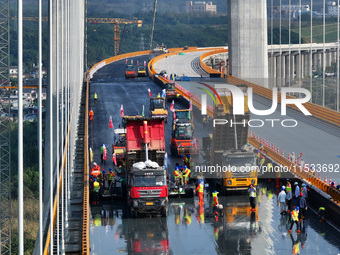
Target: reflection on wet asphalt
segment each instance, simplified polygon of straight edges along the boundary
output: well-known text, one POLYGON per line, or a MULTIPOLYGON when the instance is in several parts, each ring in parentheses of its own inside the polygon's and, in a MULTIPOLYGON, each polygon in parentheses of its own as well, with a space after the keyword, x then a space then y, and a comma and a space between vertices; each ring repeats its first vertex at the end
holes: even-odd
POLYGON ((99 205, 91 206, 91 227, 90 232, 91 254, 294 254, 293 249, 301 254, 340 254, 340 237, 339 232, 335 230, 326 223, 319 223, 317 216, 312 212, 308 212, 306 220, 302 223, 303 228, 302 234, 297 234, 294 226, 292 235, 287 234, 290 224, 289 217, 280 215, 277 205, 276 190, 265 187, 263 182, 258 199, 258 207, 255 212, 251 212, 248 198, 246 194, 220 197, 220 202, 223 206, 223 217, 219 216, 218 223, 213 216, 210 197, 206 196, 204 206, 198 206, 198 198, 169 199, 169 216, 165 218, 149 215, 136 219, 129 216, 124 200, 104 201, 99 205))

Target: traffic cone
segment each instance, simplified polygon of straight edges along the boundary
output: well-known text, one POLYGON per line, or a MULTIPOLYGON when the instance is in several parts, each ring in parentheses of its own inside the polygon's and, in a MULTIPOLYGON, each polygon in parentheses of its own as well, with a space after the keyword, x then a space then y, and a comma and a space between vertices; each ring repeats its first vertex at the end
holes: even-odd
POLYGON ((288 156, 288 160, 291 160, 291 154, 289 152, 288 156))
POLYGON ((318 179, 321 180, 321 174, 319 173, 318 179))
POLYGON ((332 182, 331 178, 330 177, 329 184, 330 187, 332 182))
POLYGON ((327 176, 325 176, 324 182, 327 184, 327 176))
POLYGON ((284 158, 284 150, 282 148, 282 154, 281 154, 284 158))
POLYGON ((109 128, 113 128, 112 116, 110 116, 109 124, 109 128))

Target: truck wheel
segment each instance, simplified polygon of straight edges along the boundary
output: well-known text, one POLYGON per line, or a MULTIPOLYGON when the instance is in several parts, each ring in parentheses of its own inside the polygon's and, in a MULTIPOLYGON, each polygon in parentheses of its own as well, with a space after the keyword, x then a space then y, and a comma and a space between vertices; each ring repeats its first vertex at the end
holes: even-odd
POLYGON ((163 207, 161 210, 161 216, 163 217, 167 217, 168 212, 168 208, 167 207, 163 207))

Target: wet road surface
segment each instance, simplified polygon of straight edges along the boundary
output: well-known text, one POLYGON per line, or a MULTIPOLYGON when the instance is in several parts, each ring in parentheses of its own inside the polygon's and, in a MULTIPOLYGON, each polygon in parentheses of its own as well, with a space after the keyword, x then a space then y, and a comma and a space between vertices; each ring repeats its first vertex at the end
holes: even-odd
POLYGON ((317 218, 313 212, 308 212, 306 220, 302 224, 303 228, 302 234, 297 234, 295 226, 291 235, 287 234, 290 224, 289 217, 280 215, 274 188, 265 188, 266 183, 262 183, 263 187, 258 198, 258 208, 255 212, 251 212, 248 198, 246 194, 234 196, 220 197, 220 202, 224 207, 224 216, 219 218, 217 223, 212 215, 210 196, 206 197, 204 206, 198 206, 198 198, 169 199, 169 214, 167 218, 145 216, 140 218, 130 218, 124 201, 104 202, 100 205, 91 207, 91 228, 90 232, 91 254, 293 254, 293 247, 300 250, 300 254, 338 254, 340 250, 340 237, 338 232, 325 223, 319 223, 317 218))
MULTIPOLYGON (((212 215, 210 196, 206 196, 204 206, 198 206, 198 198, 169 199, 169 216, 165 218, 147 216, 135 219, 130 217, 124 200, 117 199, 105 201, 101 201, 99 205, 91 205, 91 221, 90 238, 91 254, 293 254, 293 249, 299 249, 301 254, 340 254, 340 233, 326 223, 319 223, 317 217, 312 211, 308 212, 307 219, 304 223, 304 231, 298 235, 294 226, 292 235, 287 235, 289 224, 288 216, 280 216, 276 197, 277 191, 270 183, 262 182, 258 199, 258 208, 253 214, 250 210, 248 195, 244 194, 232 196, 220 197, 220 202, 224 207, 224 215, 220 217, 217 223, 212 215)), ((94 112, 94 120, 90 124, 90 132, 89 143, 93 150, 95 162, 100 163, 100 146, 105 142, 108 146, 108 155, 110 155, 113 138, 113 129, 109 129, 109 119, 111 115, 115 129, 121 124, 120 107, 123 103, 125 115, 141 114, 143 105, 147 115, 149 106, 148 87, 155 95, 162 90, 148 79, 140 79, 125 81, 123 78, 125 61, 119 61, 108 66, 98 74, 104 81, 106 77, 117 80, 110 83, 106 82, 92 82, 90 89, 90 106, 94 112), (98 103, 94 105, 93 96, 96 91, 98 95, 98 103)), ((199 120, 195 126, 195 136, 201 137, 206 136, 207 131, 201 125, 199 120)), ((167 123, 165 130, 167 145, 170 140, 170 125, 167 123)), ((105 169, 112 166, 112 161, 109 156, 105 164, 99 164, 105 169)), ((169 170, 179 159, 170 157, 169 170)), ((176 109, 186 105, 175 105, 176 109)), ((148 59, 140 56, 140 60, 148 59)), ((169 154, 169 145, 166 148, 169 154)))

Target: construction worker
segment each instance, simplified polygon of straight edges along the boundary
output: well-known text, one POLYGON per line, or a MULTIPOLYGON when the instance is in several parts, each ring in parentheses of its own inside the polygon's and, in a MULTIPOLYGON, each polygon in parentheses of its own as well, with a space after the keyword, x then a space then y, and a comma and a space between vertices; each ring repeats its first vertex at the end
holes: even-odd
POLYGON ((259 147, 259 151, 262 152, 266 151, 264 150, 264 146, 263 143, 260 143, 259 147))
POLYGON ((200 179, 199 179, 197 188, 196 188, 195 192, 199 191, 198 192, 199 200, 199 204, 202 205, 204 204, 203 196, 204 194, 204 188, 203 181, 200 179))
POLYGON ((299 228, 299 218, 298 220, 299 214, 299 206, 296 206, 294 210, 291 212, 292 220, 292 221, 289 231, 290 234, 292 232, 292 228, 294 224, 294 222, 297 226, 297 232, 300 233, 301 233, 300 229, 299 228))
POLYGON ((304 162, 303 152, 302 154, 301 152, 297 159, 297 164, 300 165, 304 162))
POLYGON ((186 165, 189 169, 191 167, 192 161, 190 154, 188 154, 188 155, 183 157, 183 161, 184 165, 186 165))
POLYGON ((95 91, 94 98, 94 102, 97 103, 97 93, 95 91))
POLYGON ((183 162, 184 165, 187 158, 187 156, 182 154, 179 156, 182 158, 183 162))
POLYGON ((89 112, 89 118, 91 122, 93 119, 94 113, 92 109, 92 107, 89 112))
POLYGON ((114 179, 115 175, 112 169, 110 167, 109 169, 108 176, 109 183, 110 185, 113 179, 114 179))
POLYGON ((160 93, 158 93, 157 98, 160 98, 160 93))
POLYGON ((286 213, 286 193, 284 189, 284 186, 283 188, 282 186, 281 191, 278 196, 278 207, 280 204, 280 213, 281 215, 286 213))
POLYGON ((308 196, 308 191, 307 187, 305 183, 302 184, 301 192, 306 200, 307 200, 308 196))
POLYGON ((216 221, 218 221, 218 204, 219 206, 218 196, 217 196, 219 192, 217 192, 216 190, 212 193, 213 203, 213 211, 215 218, 216 221))
POLYGON ((185 164, 184 168, 183 177, 183 182, 187 185, 189 182, 190 177, 191 173, 191 171, 185 164))
POLYGON ((251 211, 255 211, 256 201, 256 188, 252 185, 254 184, 250 184, 248 191, 249 195, 250 204, 252 209, 251 210, 251 211))
POLYGON ((300 193, 301 193, 300 188, 298 185, 298 182, 295 182, 294 184, 295 188, 294 195, 294 201, 293 199, 294 203, 294 206, 298 206, 300 193))
POLYGON ((292 208, 291 209, 292 203, 292 193, 291 184, 289 180, 290 179, 287 179, 286 192, 287 208, 288 206, 287 211, 289 213, 290 213, 292 208))
POLYGON ((93 189, 94 177, 91 175, 90 175, 89 180, 89 185, 90 191, 91 193, 93 189))
POLYGON ((321 222, 325 221, 325 207, 320 207, 318 213, 320 223, 321 222))
POLYGON ((300 212, 299 217, 300 221, 305 218, 305 214, 307 209, 307 205, 306 200, 303 194, 304 193, 301 193, 299 199, 299 204, 300 212))
POLYGON ((100 184, 97 180, 95 177, 93 185, 93 190, 95 194, 95 199, 94 204, 99 204, 99 196, 100 188, 100 184))
POLYGON ((108 179, 105 178, 106 174, 107 175, 104 169, 104 167, 101 172, 101 178, 99 180, 103 185, 105 190, 106 189, 108 188, 108 179))
POLYGON ((175 182, 177 185, 181 185, 182 174, 181 173, 179 170, 179 169, 176 165, 174 172, 174 178, 175 182))
POLYGON ((104 150, 104 144, 102 144, 101 148, 100 146, 101 160, 102 165, 104 162, 103 158, 104 150))
POLYGON ((206 115, 203 115, 202 120, 204 126, 207 122, 207 118, 206 115))
POLYGON ((267 166, 267 170, 268 172, 272 172, 273 170, 273 163, 275 162, 272 161, 268 163, 267 166))
POLYGON ((98 163, 94 162, 93 164, 93 168, 91 170, 91 176, 95 177, 93 178, 98 178, 99 175, 100 177, 101 173, 100 166, 96 164, 98 163))
POLYGON ((265 162, 265 158, 261 153, 259 149, 257 151, 256 158, 257 156, 257 161, 260 166, 261 169, 262 167, 262 166, 265 162))

